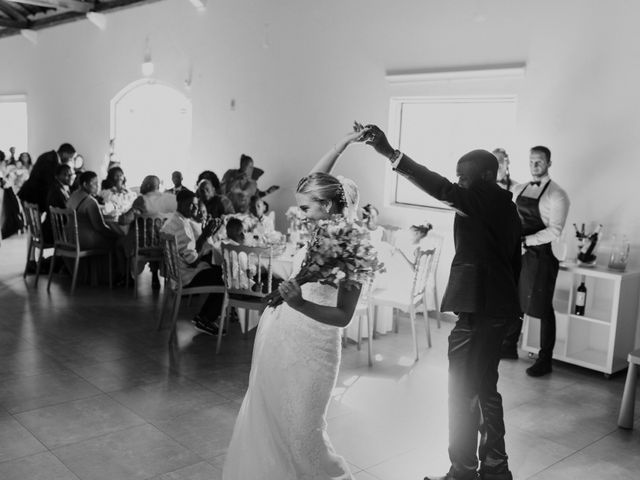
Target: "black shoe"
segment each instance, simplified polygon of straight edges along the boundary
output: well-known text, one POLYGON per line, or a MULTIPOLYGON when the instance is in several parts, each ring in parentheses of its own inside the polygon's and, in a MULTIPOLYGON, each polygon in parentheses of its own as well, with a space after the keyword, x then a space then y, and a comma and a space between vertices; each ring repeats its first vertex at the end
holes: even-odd
POLYGON ((552 372, 551 361, 547 361, 538 359, 532 366, 526 369, 527 375, 534 377, 539 377, 543 376, 552 372))
POLYGON ((492 473, 480 471, 479 476, 480 480, 513 480, 512 474, 508 469, 506 472, 498 473, 492 473))
POLYGON ((517 347, 506 347, 505 349, 504 345, 501 349, 500 355, 500 359, 503 359, 518 360, 519 358, 517 351, 517 347))
MULTIPOLYGON (((202 321, 197 321, 194 325, 196 330, 209 335, 217 336, 219 332, 219 328, 217 323, 206 323, 202 321)), ((225 328, 221 335, 225 336, 227 332, 225 328)))

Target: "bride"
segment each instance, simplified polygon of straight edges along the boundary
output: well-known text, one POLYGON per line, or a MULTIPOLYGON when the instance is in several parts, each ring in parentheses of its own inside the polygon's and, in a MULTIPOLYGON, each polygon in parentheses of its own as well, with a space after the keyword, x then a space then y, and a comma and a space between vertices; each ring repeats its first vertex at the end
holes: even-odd
MULTIPOLYGON (((223 480, 353 480, 346 461, 335 453, 326 432, 326 412, 339 369, 341 353, 340 329, 350 322, 360 294, 360 288, 335 288, 317 283, 308 283, 301 287, 293 280, 304 258, 307 249, 302 249, 295 257, 292 279, 278 287, 285 303, 275 308, 268 308, 261 317, 255 341, 249 385, 238 416, 224 465, 223 480)), ((309 175, 300 180, 296 193, 297 204, 311 222, 329 218, 334 215, 343 215, 355 218, 359 195, 355 183, 329 174, 343 150, 352 142, 360 140, 364 133, 357 124, 356 131, 348 135, 318 162, 309 175)))

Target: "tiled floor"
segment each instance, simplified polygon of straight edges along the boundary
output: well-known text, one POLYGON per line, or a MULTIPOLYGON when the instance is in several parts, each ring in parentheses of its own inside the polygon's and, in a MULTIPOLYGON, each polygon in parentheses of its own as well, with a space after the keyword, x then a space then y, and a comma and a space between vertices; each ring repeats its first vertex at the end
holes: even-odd
MULTIPOLYGON (((47 295, 44 281, 35 289, 31 275, 25 284, 21 275, 25 247, 23 237, 3 241, 0 254, 0 480, 127 480, 131 479, 184 480, 219 479, 228 442, 248 378, 253 337, 243 340, 236 323, 225 339, 221 356, 214 355, 214 338, 195 333, 189 321, 197 302, 182 308, 178 348, 167 348, 168 331, 155 332, 159 301, 151 292, 149 279, 145 273, 137 301, 128 290, 81 286, 71 298, 68 278, 58 278, 47 295)), ((383 336, 374 342, 377 359, 374 368, 367 367, 366 348, 359 353, 353 344, 344 349, 342 370, 329 411, 329 432, 336 449, 349 461, 358 480, 420 480, 427 473, 443 473, 447 467, 446 400, 446 340, 450 323, 435 331, 433 348, 428 350, 422 337, 421 360, 413 366, 410 360, 411 341, 408 324, 403 320, 400 333, 383 336)), ((524 374, 528 359, 502 363, 500 385, 504 397, 509 459, 516 479, 640 479, 640 430, 627 432, 616 429, 617 411, 625 375, 606 380, 602 375, 559 364, 549 378, 531 379, 524 374)), ((637 405, 636 427, 640 429, 640 400, 637 405)))

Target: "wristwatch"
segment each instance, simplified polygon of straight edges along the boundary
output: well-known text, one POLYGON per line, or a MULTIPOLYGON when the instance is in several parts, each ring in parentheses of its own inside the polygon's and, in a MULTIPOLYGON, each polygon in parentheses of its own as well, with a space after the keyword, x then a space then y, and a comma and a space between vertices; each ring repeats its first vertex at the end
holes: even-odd
POLYGON ((403 155, 402 152, 396 149, 392 155, 389 159, 390 160, 392 164, 394 164, 399 161, 399 160, 402 156, 403 155))

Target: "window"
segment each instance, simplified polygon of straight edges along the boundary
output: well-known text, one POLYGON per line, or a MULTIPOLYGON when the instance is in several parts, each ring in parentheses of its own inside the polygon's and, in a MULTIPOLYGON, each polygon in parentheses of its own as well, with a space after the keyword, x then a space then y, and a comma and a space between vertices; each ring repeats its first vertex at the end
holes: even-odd
MULTIPOLYGON (((471 150, 480 148, 490 151, 497 147, 503 147, 509 151, 516 140, 516 95, 513 88, 501 88, 491 85, 494 81, 490 71, 454 72, 449 75, 441 73, 434 75, 402 76, 403 82, 394 82, 394 77, 388 77, 394 89, 407 89, 407 84, 411 84, 410 91, 416 95, 391 97, 389 137, 401 151, 452 181, 456 182, 456 162, 463 154, 471 150), (451 81, 459 78, 461 73, 465 74, 463 82, 451 81), (510 91, 503 94, 501 90, 510 91)), ((449 207, 427 195, 402 176, 392 172, 388 184, 387 200, 392 204, 445 209, 449 207)), ((504 70, 500 70, 496 77, 504 80, 504 70)))
POLYGON ((27 104, 25 95, 12 95, 8 96, 0 96, 0 149, 9 157, 9 148, 13 145, 16 149, 16 158, 20 153, 28 151, 27 127, 27 104))
POLYGON ((190 162, 190 147, 192 123, 192 102, 180 91, 170 86, 153 81, 143 80, 126 87, 113 99, 111 108, 112 124, 111 134, 115 158, 121 165, 125 173, 128 187, 138 186, 146 175, 157 175, 168 189, 170 185, 171 171, 181 169, 186 178, 190 162))

